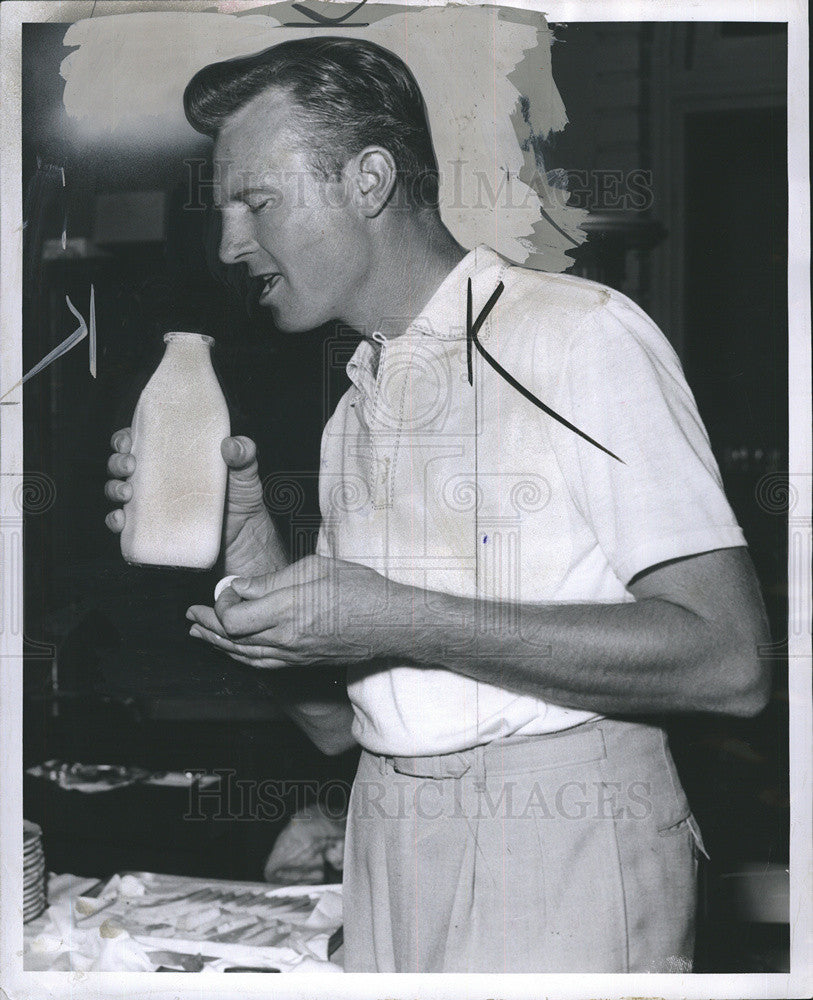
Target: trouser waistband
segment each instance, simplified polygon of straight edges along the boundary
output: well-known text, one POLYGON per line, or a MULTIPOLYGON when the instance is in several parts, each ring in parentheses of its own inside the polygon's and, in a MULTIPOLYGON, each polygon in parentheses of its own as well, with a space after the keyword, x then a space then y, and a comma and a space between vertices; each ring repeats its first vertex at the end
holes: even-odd
POLYGON ((535 753, 540 768, 584 763, 605 758, 608 752, 608 743, 612 744, 621 735, 661 743, 664 734, 657 727, 641 723, 602 718, 584 723, 566 730, 545 734, 509 737, 455 753, 425 756, 406 756, 370 755, 379 760, 382 770, 388 766, 399 773, 416 777, 433 778, 458 778, 473 770, 496 770, 509 774, 513 768, 526 769, 529 751, 535 753))

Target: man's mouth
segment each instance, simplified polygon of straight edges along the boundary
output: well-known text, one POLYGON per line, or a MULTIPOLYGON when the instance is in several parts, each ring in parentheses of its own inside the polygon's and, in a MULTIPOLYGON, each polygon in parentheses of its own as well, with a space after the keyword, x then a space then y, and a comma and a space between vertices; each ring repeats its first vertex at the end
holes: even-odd
POLYGON ((261 303, 272 294, 273 290, 282 278, 281 274, 275 272, 264 275, 261 275, 260 278, 263 283, 259 299, 261 303))

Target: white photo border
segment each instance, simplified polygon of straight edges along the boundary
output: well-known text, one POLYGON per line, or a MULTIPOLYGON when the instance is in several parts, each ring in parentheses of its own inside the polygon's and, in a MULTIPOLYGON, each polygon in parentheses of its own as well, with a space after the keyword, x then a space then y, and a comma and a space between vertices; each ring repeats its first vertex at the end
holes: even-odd
MULTIPOLYGON (((592 975, 398 975, 288 976, 271 984, 285 998, 331 997, 361 1000, 386 996, 432 998, 570 998, 644 996, 701 998, 794 997, 813 994, 813 918, 811 752, 813 747, 810 632, 789 627, 790 775, 791 801, 790 852, 791 970, 789 974, 592 975)), ((0 996, 15 1000, 66 997, 177 997, 215 995, 268 996, 269 982, 263 974, 241 974, 234 984, 181 974, 113 973, 36 973, 23 971, 22 891, 18 873, 22 870, 22 629, 7 628, 12 616, 22 616, 22 550, 14 539, 22 538, 22 516, 18 502, 23 466, 22 389, 18 389, 0 407, 0 550, 3 559, 0 604, 4 627, 0 631, 0 929, 0 996)), ((811 482, 810 207, 808 105, 809 98, 807 10, 803 0, 767 0, 745 5, 739 0, 494 0, 489 4, 544 12, 547 22, 612 21, 786 21, 788 25, 789 311, 789 466, 798 495, 795 529, 810 534, 811 482)), ((271 5, 253 0, 158 2, 76 0, 72 2, 5 2, 0 9, 0 95, 2 102, 0 157, 0 369, 4 390, 21 378, 22 199, 20 90, 22 23, 26 22, 71 22, 90 16, 161 10, 235 13, 271 5)), ((798 571, 789 581, 789 607, 811 608, 810 578, 798 571)), ((422 0, 420 6, 442 6, 446 0, 422 0)), ((412 0, 375 0, 379 3, 408 3, 412 0)))

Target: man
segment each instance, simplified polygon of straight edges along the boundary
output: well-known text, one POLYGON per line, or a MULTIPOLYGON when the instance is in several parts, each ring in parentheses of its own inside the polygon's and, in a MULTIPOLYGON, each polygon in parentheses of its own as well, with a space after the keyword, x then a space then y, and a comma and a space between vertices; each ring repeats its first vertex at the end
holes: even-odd
MULTIPOLYGON (((322 523, 317 555, 289 565, 264 507, 252 442, 231 437, 222 446, 230 470, 225 569, 238 577, 211 608, 192 607, 190 632, 242 662, 301 678, 301 695, 287 708, 325 752, 339 752, 356 740, 364 748, 349 808, 344 885, 347 971, 685 971, 691 968, 698 834, 661 730, 646 715, 679 710, 755 715, 766 703, 768 676, 756 650, 766 636, 764 613, 743 536, 726 501, 704 429, 674 353, 650 320, 624 296, 588 281, 518 268, 484 246, 466 253, 443 226, 437 206, 437 169, 420 91, 406 67, 389 52, 360 40, 320 37, 204 68, 184 94, 188 120, 215 140, 224 263, 245 265, 278 329, 299 333, 335 319, 362 335, 348 370, 352 383, 324 430, 320 471, 322 523), (313 666, 346 668, 350 703, 316 697, 313 666)), ((128 433, 118 433, 109 469, 117 478, 132 474, 128 433)), ((127 502, 130 485, 113 479, 107 496, 127 502)), ((120 531, 125 513, 114 511, 107 524, 120 531)))

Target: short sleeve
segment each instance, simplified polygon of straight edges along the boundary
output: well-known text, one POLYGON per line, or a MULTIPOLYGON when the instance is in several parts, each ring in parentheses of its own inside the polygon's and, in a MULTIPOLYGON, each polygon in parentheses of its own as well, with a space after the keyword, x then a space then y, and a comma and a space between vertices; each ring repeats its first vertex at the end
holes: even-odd
POLYGON ((554 410, 619 458, 620 462, 558 423, 550 431, 561 469, 575 503, 595 533, 598 542, 615 573, 624 584, 645 569, 669 560, 716 549, 745 545, 745 539, 724 494, 720 474, 694 400, 674 350, 651 319, 626 298, 612 292, 608 301, 592 310, 573 337, 565 357, 554 410))

